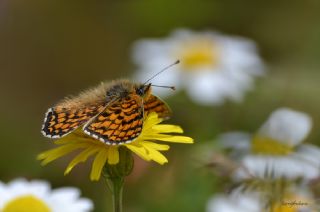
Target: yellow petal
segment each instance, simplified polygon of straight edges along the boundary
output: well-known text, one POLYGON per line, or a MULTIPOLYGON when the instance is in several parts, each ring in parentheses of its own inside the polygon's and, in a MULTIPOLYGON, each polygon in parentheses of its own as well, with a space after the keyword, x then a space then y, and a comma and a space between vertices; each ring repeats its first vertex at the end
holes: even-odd
POLYGON ((90 177, 90 178, 92 181, 96 181, 100 179, 101 174, 103 167, 105 164, 107 160, 108 156, 108 150, 106 147, 105 149, 101 149, 97 155, 96 156, 93 163, 91 172, 90 177))
POLYGON ((161 140, 159 139, 166 140, 164 139, 169 138, 173 136, 174 135, 170 135, 155 133, 152 133, 148 134, 143 135, 143 137, 141 138, 137 137, 139 138, 135 141, 137 143, 136 141, 141 142, 139 141, 149 140, 147 141, 161 140))
POLYGON ((142 140, 141 145, 149 147, 157 150, 164 151, 169 150, 170 146, 169 145, 159 144, 152 142, 147 141, 143 141, 142 140))
POLYGON ((161 122, 162 120, 158 118, 158 117, 157 113, 153 112, 149 114, 144 122, 144 124, 143 128, 146 130, 150 129, 151 128, 155 125, 161 122))
POLYGON ((145 148, 143 146, 139 146, 132 144, 123 144, 133 152, 135 153, 143 159, 147 161, 150 161, 150 159, 145 148))
POLYGON ((48 163, 61 157, 68 154, 69 153, 80 148, 84 148, 87 146, 85 145, 79 145, 73 144, 70 144, 62 146, 44 152, 39 154, 37 158, 39 160, 43 160, 41 164, 44 165, 48 164, 48 163))
POLYGON ((108 163, 112 165, 117 164, 119 161, 119 154, 118 147, 114 146, 110 146, 109 148, 108 159, 108 163))
POLYGON ((69 164, 66 169, 64 173, 64 175, 68 174, 73 168, 73 167, 82 162, 85 162, 88 158, 89 157, 98 151, 99 151, 99 149, 94 147, 89 147, 91 148, 88 148, 84 150, 75 157, 69 164))
POLYGON ((162 165, 165 163, 169 162, 168 161, 166 157, 158 151, 150 147, 146 146, 144 146, 147 150, 149 158, 154 161, 162 165))
POLYGON ((189 137, 185 136, 174 136, 164 137, 158 136, 153 139, 158 140, 169 142, 180 143, 193 143, 193 139, 189 137))
POLYGON ((78 138, 75 134, 71 133, 72 134, 69 134, 66 136, 59 139, 54 142, 56 144, 63 144, 78 143, 80 141, 85 140, 85 138, 79 137, 78 138))
POLYGON ((183 133, 183 131, 181 127, 176 125, 169 125, 163 124, 160 124, 153 126, 152 129, 158 131, 160 132, 158 133, 183 133))

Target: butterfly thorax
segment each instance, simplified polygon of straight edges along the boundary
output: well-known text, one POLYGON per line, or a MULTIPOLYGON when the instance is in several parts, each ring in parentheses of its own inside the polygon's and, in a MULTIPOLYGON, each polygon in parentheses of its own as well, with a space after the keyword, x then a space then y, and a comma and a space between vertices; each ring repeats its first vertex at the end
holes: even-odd
POLYGON ((106 91, 106 101, 108 102, 112 100, 119 99, 124 99, 129 97, 133 95, 137 95, 141 97, 145 100, 147 100, 151 93, 151 88, 149 84, 145 85, 140 83, 133 83, 127 80, 118 80, 120 81, 116 81, 110 85, 110 86, 106 91))

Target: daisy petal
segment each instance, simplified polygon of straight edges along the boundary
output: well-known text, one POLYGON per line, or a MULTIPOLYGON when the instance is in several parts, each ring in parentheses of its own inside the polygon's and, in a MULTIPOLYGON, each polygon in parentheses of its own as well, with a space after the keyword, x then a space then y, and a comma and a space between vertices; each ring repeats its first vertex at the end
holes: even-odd
POLYGON ((295 111, 287 108, 281 108, 272 113, 270 117, 264 125, 259 130, 258 134, 269 137, 280 142, 283 142, 289 145, 293 146, 298 144, 302 142, 303 140, 311 130, 312 122, 311 117, 304 113, 295 111))

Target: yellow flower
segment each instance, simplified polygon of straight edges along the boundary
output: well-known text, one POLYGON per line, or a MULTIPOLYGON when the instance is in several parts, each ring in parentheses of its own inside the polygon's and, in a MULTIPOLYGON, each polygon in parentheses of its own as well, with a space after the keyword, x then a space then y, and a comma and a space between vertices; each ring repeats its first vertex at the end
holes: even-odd
POLYGON ((159 144, 155 142, 162 141, 180 143, 193 143, 193 139, 189 137, 176 135, 172 135, 169 133, 184 133, 181 127, 174 125, 160 124, 161 120, 156 113, 150 113, 145 119, 142 132, 133 142, 127 144, 115 145, 109 145, 84 134, 81 129, 79 129, 72 133, 54 142, 58 147, 44 152, 38 155, 38 159, 42 161, 42 165, 45 165, 51 162, 76 150, 81 150, 72 160, 67 167, 64 174, 68 174, 76 165, 87 160, 90 156, 94 156, 92 168, 90 176, 90 180, 99 180, 103 168, 106 163, 114 165, 119 163, 119 147, 124 146, 148 162, 152 160, 162 165, 168 162, 167 158, 159 151, 165 151, 169 149, 169 145, 159 144))

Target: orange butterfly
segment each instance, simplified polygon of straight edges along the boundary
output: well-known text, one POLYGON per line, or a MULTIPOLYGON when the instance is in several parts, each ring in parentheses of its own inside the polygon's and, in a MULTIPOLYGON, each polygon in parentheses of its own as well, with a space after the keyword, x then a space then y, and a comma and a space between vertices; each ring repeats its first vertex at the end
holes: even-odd
POLYGON ((82 126, 84 133, 110 145, 117 145, 132 142, 142 132, 144 116, 151 112, 156 112, 160 118, 169 118, 171 112, 168 106, 160 99, 151 93, 151 83, 147 84, 143 84, 133 83, 127 80, 118 80, 110 83, 103 83, 97 87, 86 91, 75 97, 64 99, 53 107, 48 110, 45 117, 44 123, 42 127, 42 132, 44 136, 52 138, 59 138, 66 135, 78 128, 82 126))

